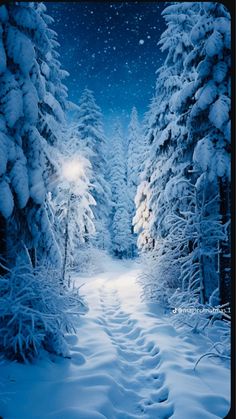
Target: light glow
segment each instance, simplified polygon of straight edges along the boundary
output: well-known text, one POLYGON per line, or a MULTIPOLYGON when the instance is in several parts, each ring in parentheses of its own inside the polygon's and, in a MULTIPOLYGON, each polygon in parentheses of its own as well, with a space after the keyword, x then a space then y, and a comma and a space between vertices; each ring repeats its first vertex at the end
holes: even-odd
POLYGON ((74 182, 78 180, 80 178, 84 176, 84 163, 83 159, 79 158, 74 159, 68 160, 63 162, 62 167, 62 176, 69 182, 74 182))

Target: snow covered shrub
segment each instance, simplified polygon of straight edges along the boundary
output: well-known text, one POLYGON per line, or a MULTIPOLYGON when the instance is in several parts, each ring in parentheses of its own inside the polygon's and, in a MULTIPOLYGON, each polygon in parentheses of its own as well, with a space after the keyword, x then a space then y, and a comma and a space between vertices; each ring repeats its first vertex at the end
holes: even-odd
POLYGON ((177 289, 172 296, 169 297, 168 302, 173 314, 171 319, 175 327, 181 330, 185 334, 194 332, 202 335, 208 346, 207 352, 203 353, 198 359, 194 368, 196 368, 199 362, 205 357, 217 357, 223 360, 230 360, 231 344, 231 317, 229 304, 221 305, 219 303, 219 289, 215 290, 210 299, 209 303, 205 304, 199 303, 199 299, 198 292, 194 291, 182 291, 181 289, 177 289), (214 297, 218 293, 218 299, 214 297))
POLYGON ((178 260, 170 260, 170 254, 163 252, 164 247, 161 249, 160 247, 159 251, 155 251, 144 253, 141 257, 143 267, 142 272, 139 276, 139 281, 143 288, 143 298, 153 301, 158 301, 162 303, 165 307, 169 307, 169 298, 173 293, 177 287, 181 285, 180 276, 180 270, 181 266, 178 260))
POLYGON ((60 273, 45 264, 39 267, 33 268, 30 263, 21 259, 14 268, 4 276, 0 276, 0 349, 6 357, 20 361, 30 361, 36 357, 39 353, 40 349, 44 348, 48 351, 64 356, 67 354, 67 346, 64 337, 64 333, 75 331, 75 324, 73 318, 73 314, 81 313, 84 308, 84 305, 76 290, 70 290, 60 285, 60 273))

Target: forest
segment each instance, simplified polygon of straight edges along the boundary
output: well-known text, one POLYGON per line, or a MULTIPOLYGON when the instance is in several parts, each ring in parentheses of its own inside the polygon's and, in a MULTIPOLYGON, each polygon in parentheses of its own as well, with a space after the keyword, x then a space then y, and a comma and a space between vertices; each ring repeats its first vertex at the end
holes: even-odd
MULTIPOLYGON (((0 5, 0 351, 1 355, 0 382, 7 391, 0 389, 0 416, 4 419, 100 419, 147 418, 201 419, 221 418, 227 414, 230 404, 229 377, 231 306, 231 35, 230 11, 220 2, 175 2, 163 4, 164 31, 159 38, 158 47, 166 58, 156 72, 155 92, 143 118, 133 103, 127 130, 118 116, 114 119, 110 132, 106 132, 99 100, 87 84, 76 103, 69 100, 67 84, 68 72, 62 67, 57 33, 52 29, 53 21, 44 3, 11 2, 0 5), (47 398, 47 387, 34 390, 43 392, 47 400, 43 408, 31 389, 32 407, 26 395, 29 390, 22 377, 29 375, 36 388, 44 369, 67 368, 74 358, 74 386, 66 375, 64 388, 69 405, 63 405, 59 388, 49 387, 55 395, 53 408, 47 398), (110 365, 100 366, 105 362, 115 364, 114 347, 124 368, 134 368, 129 377, 136 377, 132 385, 123 382, 125 373, 117 378, 110 365), (201 385, 193 373, 203 366, 206 380, 212 375, 211 389, 200 391, 201 385), (174 366, 175 339, 186 359, 181 372, 174 366), (155 388, 143 381, 158 368, 162 368, 155 388), (104 350, 103 359, 96 364, 90 358, 91 348, 104 350), (178 374, 183 374, 183 395, 175 387, 178 374), (145 323, 143 308, 145 303, 153 308, 145 323), (95 324, 107 332, 104 338, 93 328, 95 324), (216 390, 213 381, 218 385, 223 379, 225 391, 216 390), (158 351, 154 351, 155 334, 160 341, 158 351), (137 288, 141 297, 133 303, 137 288), (12 390, 10 376, 17 382, 12 390), (109 270, 109 284, 103 279, 109 270), (111 338, 113 344, 109 347, 106 340, 111 338), (170 322, 165 326, 154 321, 170 322), (77 406, 74 400, 82 394, 77 406), (101 293, 101 313, 98 299, 101 293), (77 338, 79 347, 73 350, 77 338), (127 312, 132 317, 122 317, 127 312), (83 370, 87 364, 90 372, 83 370), (90 375, 97 368, 97 375, 90 375)), ((56 369, 59 385, 63 377, 56 369)))

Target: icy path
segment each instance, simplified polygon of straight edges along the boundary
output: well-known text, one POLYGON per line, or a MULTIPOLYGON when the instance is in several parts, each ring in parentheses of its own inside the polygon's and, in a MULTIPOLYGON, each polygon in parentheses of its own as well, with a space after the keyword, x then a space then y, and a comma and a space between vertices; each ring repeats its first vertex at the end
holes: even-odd
POLYGON ((5 419, 105 419, 129 419, 133 418, 154 419, 204 419, 223 418, 228 411, 229 385, 229 370, 216 360, 204 359, 195 373, 193 369, 194 362, 202 352, 200 336, 195 343, 194 338, 181 336, 167 321, 166 317, 159 307, 142 303, 140 297, 141 291, 136 281, 140 266, 127 262, 112 262, 108 264, 106 273, 95 275, 89 278, 76 278, 77 285, 85 284, 82 289, 90 308, 89 312, 79 320, 78 336, 67 336, 71 351, 71 359, 42 359, 35 365, 24 366, 6 363, 0 367, 1 373, 0 383, 4 385, 2 392, 6 402, 0 404, 0 415, 5 419))

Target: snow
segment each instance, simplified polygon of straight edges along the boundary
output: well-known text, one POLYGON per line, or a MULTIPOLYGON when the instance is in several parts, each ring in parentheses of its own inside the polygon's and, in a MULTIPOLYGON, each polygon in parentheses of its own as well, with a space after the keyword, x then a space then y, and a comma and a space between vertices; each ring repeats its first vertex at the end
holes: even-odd
POLYGON ((23 74, 25 75, 29 72, 33 65, 35 54, 34 48, 30 39, 17 29, 10 26, 7 35, 7 47, 8 53, 15 63, 18 64, 23 74))
MULTIPOLYGON (((212 70, 212 64, 211 60, 207 59, 202 60, 197 67, 198 77, 199 79, 203 79, 208 77, 211 74, 212 70)), ((214 79, 216 78, 213 79, 216 81, 218 81, 214 79)))
POLYGON ((223 61, 219 61, 213 68, 213 78, 217 83, 221 83, 225 78, 226 77, 228 72, 228 68, 227 64, 223 61))
POLYGON ((216 419, 224 417, 229 409, 229 388, 230 376, 228 366, 215 358, 204 358, 194 372, 194 363, 206 349, 206 344, 201 336, 176 330, 162 308, 155 303, 142 302, 141 296, 142 290, 136 280, 142 267, 137 263, 112 261, 106 258, 105 272, 100 272, 88 277, 74 277, 76 285, 86 284, 81 288, 89 306, 89 312, 78 320, 78 335, 68 334, 66 338, 70 348, 70 359, 65 359, 53 356, 47 357, 42 353, 40 360, 31 366, 4 361, 1 365, 1 382, 4 388, 0 396, 0 412, 4 419, 30 419, 35 418, 86 419, 133 419, 137 418, 156 419, 171 417, 175 419, 192 418, 216 419))
POLYGON ((49 79, 50 77, 50 69, 46 62, 42 62, 41 67, 42 74, 44 75, 46 79, 49 79))
POLYGON ((31 81, 27 80, 28 81, 25 81, 22 88, 23 98, 23 109, 26 120, 31 124, 34 125, 37 123, 38 117, 38 106, 39 100, 37 92, 35 87, 31 81))
POLYGON ((13 195, 12 194, 11 190, 7 181, 3 179, 3 180, 0 181, 0 213, 6 218, 10 217, 13 211, 14 203, 13 195))
POLYGON ((64 120, 64 114, 62 109, 59 103, 55 98, 50 92, 47 92, 44 97, 44 100, 47 105, 51 108, 55 116, 58 120, 59 122, 63 122, 64 120))
POLYGON ((214 30, 213 32, 207 40, 206 43, 205 47, 207 56, 212 57, 220 54, 223 48, 223 38, 221 34, 217 31, 214 30))
POLYGON ((12 185, 13 188, 16 194, 19 207, 20 208, 24 208, 29 198, 28 174, 27 169, 27 161, 23 153, 23 152, 19 146, 15 146, 16 155, 17 159, 14 163, 10 173, 10 177, 12 185))
POLYGON ((140 39, 139 42, 140 45, 143 45, 144 44, 144 40, 142 39, 140 39))
POLYGON ((190 34, 190 38, 194 46, 196 44, 205 37, 207 32, 209 32, 213 29, 214 25, 214 19, 215 18, 211 17, 207 20, 205 20, 205 16, 204 15, 192 29, 190 34))
POLYGON ((180 92, 176 92, 173 96, 171 102, 174 111, 179 112, 183 110, 184 109, 185 110, 186 105, 191 97, 194 95, 196 88, 196 84, 193 80, 193 82, 190 82, 185 85, 180 92))
POLYGON ((6 122, 9 127, 12 128, 18 120, 19 118, 23 116, 23 104, 22 93, 17 82, 16 81, 14 76, 8 71, 5 71, 4 78, 0 90, 0 95, 3 96, 2 101, 2 107, 6 122))
MULTIPOLYGON (((225 40, 229 38, 230 39, 231 30, 230 25, 230 17, 228 14, 227 18, 225 17, 220 17, 216 19, 215 18, 214 26, 215 30, 216 30, 222 34, 225 35, 225 40)), ((226 46, 228 48, 230 47, 227 43, 226 46)))
POLYGON ((7 136, 2 132, 0 130, 0 153, 1 157, 0 162, 0 175, 4 174, 5 172, 8 160, 8 144, 9 140, 7 136))
POLYGON ((230 98, 224 95, 221 95, 218 99, 212 106, 210 110, 209 117, 209 119, 215 127, 221 130, 222 130, 222 126, 227 122, 229 121, 230 103, 231 103, 230 98))
POLYGON ((208 83, 196 92, 197 105, 201 110, 205 110, 215 99, 217 95, 217 90, 216 86, 213 81, 209 81, 208 83))
POLYGON ((43 204, 45 197, 46 191, 44 182, 43 177, 43 173, 41 168, 29 168, 28 171, 29 180, 30 194, 31 197, 36 204, 43 204))
POLYGON ((26 28, 32 30, 37 30, 39 25, 41 24, 42 26, 42 21, 37 13, 32 8, 22 7, 15 7, 13 10, 13 17, 15 22, 21 27, 26 28))
POLYGON ((201 168, 203 171, 207 171, 211 165, 212 157, 214 154, 214 147, 212 142, 210 138, 206 137, 201 140, 199 140, 195 148, 193 155, 193 161, 197 163, 201 168))

